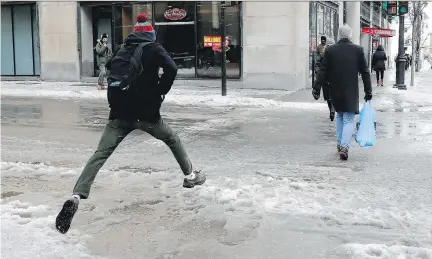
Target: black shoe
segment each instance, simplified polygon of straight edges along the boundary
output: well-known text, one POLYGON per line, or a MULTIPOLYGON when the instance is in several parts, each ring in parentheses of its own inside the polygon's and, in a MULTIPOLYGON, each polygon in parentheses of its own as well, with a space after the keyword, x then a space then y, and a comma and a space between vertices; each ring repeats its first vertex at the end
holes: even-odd
POLYGON ((64 203, 63 207, 61 211, 58 215, 56 219, 56 228, 60 233, 65 234, 69 229, 73 218, 78 208, 79 203, 79 199, 77 198, 72 197, 64 203))
POLYGON ((340 155, 340 159, 345 161, 346 160, 348 159, 348 149, 345 147, 341 147, 339 154, 340 155))
POLYGON ((337 146, 337 152, 339 153, 341 150, 341 148, 339 144, 337 146))
POLYGON ((196 185, 203 185, 206 180, 206 175, 200 171, 195 171, 195 178, 191 179, 189 179, 185 178, 184 180, 183 187, 188 188, 192 188, 196 185))

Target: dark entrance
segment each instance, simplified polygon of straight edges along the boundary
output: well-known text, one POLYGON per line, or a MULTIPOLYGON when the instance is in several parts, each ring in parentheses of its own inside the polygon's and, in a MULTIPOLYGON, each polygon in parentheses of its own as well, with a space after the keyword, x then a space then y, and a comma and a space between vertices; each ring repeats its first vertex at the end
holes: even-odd
POLYGON ((157 42, 161 43, 162 45, 174 60, 178 68, 178 75, 184 77, 196 77, 196 48, 195 25, 195 2, 174 2, 155 2, 154 6, 155 22, 155 28, 157 35, 157 42))

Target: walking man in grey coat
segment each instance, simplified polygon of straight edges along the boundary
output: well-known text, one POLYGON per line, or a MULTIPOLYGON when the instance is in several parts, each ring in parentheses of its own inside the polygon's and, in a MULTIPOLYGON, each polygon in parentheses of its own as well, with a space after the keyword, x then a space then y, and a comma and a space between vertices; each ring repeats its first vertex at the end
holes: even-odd
POLYGON ((108 46, 108 35, 105 33, 103 33, 95 48, 97 56, 97 64, 99 68, 99 73, 98 84, 97 88, 100 90, 104 89, 104 80, 106 76, 107 70, 106 72, 106 67, 107 61, 111 58, 112 54, 112 52, 108 46))
POLYGON ((318 73, 317 80, 313 88, 313 96, 317 101, 320 96, 320 89, 324 83, 330 82, 331 87, 330 92, 336 113, 337 113, 336 120, 337 149, 342 160, 347 160, 351 140, 355 127, 355 114, 359 114, 359 97, 358 74, 361 74, 364 86, 365 98, 367 101, 372 99, 371 79, 363 48, 351 42, 352 34, 351 28, 345 24, 339 30, 339 36, 340 40, 335 44, 328 47, 325 53, 321 67, 318 73))

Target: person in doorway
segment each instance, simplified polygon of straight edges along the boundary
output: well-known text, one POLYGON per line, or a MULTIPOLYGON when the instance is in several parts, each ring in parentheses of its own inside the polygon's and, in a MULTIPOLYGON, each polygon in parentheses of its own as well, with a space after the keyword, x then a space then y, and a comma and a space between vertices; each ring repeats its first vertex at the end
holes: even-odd
POLYGON ((372 91, 370 74, 364 53, 363 48, 351 42, 352 34, 351 28, 346 24, 339 28, 339 34, 340 40, 335 44, 327 48, 317 79, 312 91, 313 97, 317 100, 319 99, 321 86, 326 82, 330 82, 331 87, 330 92, 335 109, 337 114, 336 121, 337 149, 342 160, 347 160, 351 140, 355 127, 354 116, 359 113, 359 97, 358 74, 361 74, 364 86, 365 100, 372 100, 372 91))
POLYGON ((100 90, 104 90, 104 80, 106 76, 107 71, 106 70, 106 65, 108 61, 111 57, 112 56, 112 52, 110 48, 108 46, 108 36, 106 33, 102 33, 100 41, 98 38, 98 41, 95 47, 97 58, 97 63, 99 70, 98 86, 96 87, 100 90))
POLYGON ((320 67, 324 56, 325 50, 327 46, 327 40, 326 36, 321 36, 321 43, 316 47, 315 58, 315 69, 317 72, 318 73, 320 67))
POLYGON ((191 188, 197 185, 202 185, 206 180, 205 174, 200 171, 194 170, 191 162, 179 137, 161 117, 160 109, 164 96, 169 92, 177 74, 177 68, 173 60, 162 46, 155 42, 156 35, 145 14, 139 14, 133 32, 127 36, 122 47, 125 51, 119 50, 108 65, 113 75, 122 68, 114 66, 114 60, 126 60, 127 46, 137 46, 139 57, 134 55, 130 59, 134 64, 137 59, 141 61, 142 67, 141 73, 136 74, 134 82, 128 82, 128 87, 133 87, 134 91, 128 91, 116 84, 124 81, 112 81, 112 77, 109 78, 108 89, 108 99, 110 106, 110 112, 109 119, 96 150, 85 166, 74 187, 72 197, 66 201, 56 219, 56 229, 61 233, 66 233, 78 208, 80 199, 88 199, 91 186, 98 172, 117 147, 130 132, 136 129, 141 130, 164 142, 171 150, 185 176, 182 187, 191 188), (163 73, 159 78, 158 74, 159 68, 163 68, 163 73))
POLYGON ((387 57, 386 54, 382 45, 379 45, 376 50, 372 58, 372 66, 376 73, 377 85, 378 86, 383 86, 383 82, 385 67, 385 62, 387 61, 387 57))

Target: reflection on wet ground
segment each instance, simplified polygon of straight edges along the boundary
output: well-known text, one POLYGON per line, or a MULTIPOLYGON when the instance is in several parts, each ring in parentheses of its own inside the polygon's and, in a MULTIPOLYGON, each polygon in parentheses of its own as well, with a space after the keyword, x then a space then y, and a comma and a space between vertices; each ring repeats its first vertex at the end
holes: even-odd
MULTIPOLYGON (((46 126, 74 128, 80 128, 100 131, 106 124, 109 114, 109 108, 106 101, 94 100, 88 101, 82 100, 78 101, 74 100, 68 101, 37 98, 2 98, 1 111, 1 119, 3 125, 13 125, 42 127, 46 126)), ((233 109, 202 107, 195 107, 191 106, 187 107, 164 105, 161 110, 161 114, 168 123, 174 127, 189 125, 206 121, 209 118, 215 118, 228 112, 233 109), (181 113, 183 116, 176 116, 181 113)))

